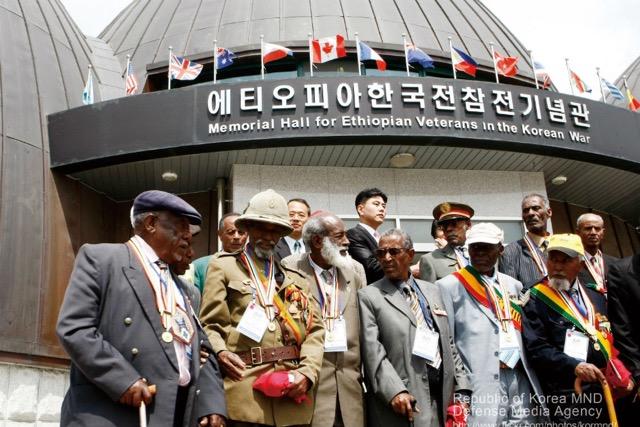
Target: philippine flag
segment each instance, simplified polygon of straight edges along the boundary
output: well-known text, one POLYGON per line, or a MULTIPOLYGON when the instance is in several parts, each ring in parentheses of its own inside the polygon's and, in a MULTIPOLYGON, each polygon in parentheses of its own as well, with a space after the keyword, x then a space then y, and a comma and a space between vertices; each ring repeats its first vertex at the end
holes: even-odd
POLYGON ((455 69, 475 77, 477 68, 478 65, 474 59, 464 52, 452 46, 452 60, 454 64, 455 69))
POLYGON ((386 71, 386 63, 378 53, 376 52, 366 44, 362 42, 359 42, 360 58, 361 61, 372 60, 376 62, 377 69, 380 71, 386 71))
POLYGON ((494 52, 496 68, 500 74, 508 77, 512 77, 516 75, 518 71, 516 64, 518 59, 517 57, 505 57, 501 56, 498 52, 494 52))
POLYGON ((285 47, 276 44, 264 43, 263 46, 263 64, 282 59, 288 56, 293 56, 293 52, 289 49, 285 47))
POLYGON ((435 68, 433 59, 430 56, 420 49, 412 44, 406 44, 407 52, 407 63, 418 63, 424 68, 435 68))
POLYGON ((346 57, 346 50, 344 44, 344 37, 339 34, 333 37, 328 37, 312 40, 313 63, 324 63, 339 58, 346 57))

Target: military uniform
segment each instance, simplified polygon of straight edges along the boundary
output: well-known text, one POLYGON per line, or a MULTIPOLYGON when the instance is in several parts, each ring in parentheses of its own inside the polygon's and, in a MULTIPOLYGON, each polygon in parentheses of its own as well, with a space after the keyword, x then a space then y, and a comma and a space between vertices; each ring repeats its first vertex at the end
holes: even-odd
POLYGON ((272 331, 267 329, 259 343, 239 333, 236 328, 246 309, 253 300, 253 288, 250 276, 238 253, 222 254, 217 258, 213 258, 209 266, 203 296, 200 319, 216 353, 226 350, 239 354, 251 351, 257 347, 264 349, 277 349, 286 346, 298 346, 299 360, 277 360, 254 365, 248 363, 242 380, 236 382, 226 377, 225 382, 229 420, 278 426, 310 424, 313 412, 313 396, 323 358, 324 329, 317 302, 306 293, 306 281, 300 273, 281 266, 276 262, 278 270, 275 277, 278 284, 276 290, 287 310, 298 324, 303 334, 302 344, 298 345, 290 329, 284 326, 278 315, 278 326, 272 331), (280 370, 295 370, 307 377, 313 385, 307 392, 307 402, 299 404, 288 398, 270 398, 252 389, 252 384, 262 373, 280 370))

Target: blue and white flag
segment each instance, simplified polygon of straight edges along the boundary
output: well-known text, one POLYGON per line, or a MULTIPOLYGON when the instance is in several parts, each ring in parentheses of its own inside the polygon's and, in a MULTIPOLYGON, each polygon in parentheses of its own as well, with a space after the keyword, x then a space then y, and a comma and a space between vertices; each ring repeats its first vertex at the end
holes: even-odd
POLYGON ((225 68, 233 64, 233 60, 235 57, 234 53, 228 49, 221 47, 217 49, 216 62, 216 68, 221 69, 225 68))
POLYGON ((89 68, 87 80, 86 84, 83 91, 83 96, 82 100, 84 105, 88 105, 93 104, 94 100, 94 95, 93 82, 91 68, 89 68))
POLYGON ((602 78, 601 80, 602 84, 606 87, 610 95, 615 99, 620 100, 624 100, 624 96, 622 92, 613 84, 607 81, 606 79, 602 78))
POLYGON ((435 68, 433 59, 430 56, 420 49, 412 44, 406 44, 407 54, 407 63, 418 63, 424 68, 435 68))

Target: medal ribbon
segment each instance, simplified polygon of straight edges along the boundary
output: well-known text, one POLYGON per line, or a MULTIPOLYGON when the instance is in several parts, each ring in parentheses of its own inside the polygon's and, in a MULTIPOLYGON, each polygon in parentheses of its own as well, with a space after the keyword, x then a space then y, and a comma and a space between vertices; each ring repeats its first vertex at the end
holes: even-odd
POLYGON ((251 256, 248 252, 246 245, 239 257, 249 273, 253 286, 256 291, 260 305, 264 308, 268 318, 272 322, 275 318, 275 312, 273 303, 276 292, 275 272, 273 256, 269 256, 269 260, 265 261, 265 272, 258 270, 251 256))
POLYGON ((324 288, 321 284, 321 278, 318 277, 317 273, 314 268, 314 275, 321 299, 320 304, 322 312, 322 316, 328 330, 333 332, 333 321, 339 317, 339 295, 338 291, 339 281, 337 273, 333 275, 335 283, 332 287, 328 305, 326 302, 324 296, 325 295, 324 288))
POLYGON ((162 324, 166 331, 170 331, 172 327, 172 320, 176 312, 176 298, 174 292, 174 287, 172 286, 163 279, 158 267, 153 264, 149 261, 135 242, 134 237, 127 242, 143 268, 146 277, 153 290, 158 311, 161 317, 162 324), (152 273, 158 276, 160 286, 156 285, 151 279, 152 273))
MULTIPOLYGON (((602 256, 596 258, 597 260, 599 271, 594 267, 591 261, 587 259, 586 254, 583 258, 585 264, 592 277, 593 277, 596 283, 596 288, 595 290, 601 293, 606 293, 605 281, 604 272, 604 264, 602 256)), ((600 252, 597 253, 600 254, 600 252)))
MULTIPOLYGON (((283 301, 278 294, 274 294, 273 301, 279 312, 279 316, 282 320, 288 327, 291 331, 298 345, 301 346, 304 339, 304 335, 298 323, 291 315, 285 306, 283 301)), ((309 317, 310 321, 311 314, 310 312, 309 317)))
POLYGON ((532 240, 528 234, 525 234, 524 239, 525 242, 528 247, 534 261, 538 269, 542 275, 547 276, 547 271, 546 264, 543 257, 539 247, 532 240))
POLYGON ((479 273, 470 265, 453 273, 458 280, 472 297, 480 304, 491 310, 501 322, 504 326, 504 320, 511 320, 514 326, 518 331, 522 331, 522 308, 516 303, 508 299, 508 293, 500 290, 493 286, 483 285, 484 281, 479 273), (507 313, 505 306, 505 299, 507 299, 509 306, 508 317, 503 317, 503 313, 507 313), (492 300, 490 300, 487 294, 491 296, 492 300))
POLYGON ((595 327, 595 310, 589 299, 582 288, 579 286, 580 293, 587 310, 587 318, 583 317, 569 296, 562 292, 558 291, 544 281, 531 288, 531 293, 578 328, 593 340, 599 344, 600 350, 608 362, 611 356, 611 344, 595 327))

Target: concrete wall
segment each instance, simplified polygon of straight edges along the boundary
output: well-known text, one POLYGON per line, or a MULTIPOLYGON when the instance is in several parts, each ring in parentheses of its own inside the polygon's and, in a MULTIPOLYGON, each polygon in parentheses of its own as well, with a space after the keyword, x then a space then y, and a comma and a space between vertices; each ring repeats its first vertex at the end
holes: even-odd
POLYGON ((532 191, 546 195, 543 173, 533 172, 513 172, 491 171, 351 168, 322 167, 269 166, 237 164, 232 168, 231 187, 234 210, 240 211, 245 208, 249 200, 256 192, 272 188, 287 198, 304 197, 313 209, 326 209, 340 215, 355 215, 354 199, 358 192, 365 188, 378 187, 389 195, 387 215, 430 216, 434 206, 444 201, 456 201, 469 204, 475 209, 475 215, 481 217, 504 217, 521 218, 521 198, 532 191))
POLYGON ((0 427, 57 427, 59 423, 61 405, 68 386, 69 378, 68 370, 60 369, 38 368, 15 364, 0 363, 0 427))

